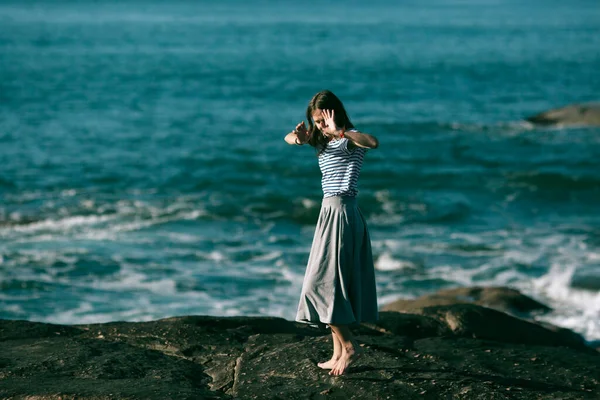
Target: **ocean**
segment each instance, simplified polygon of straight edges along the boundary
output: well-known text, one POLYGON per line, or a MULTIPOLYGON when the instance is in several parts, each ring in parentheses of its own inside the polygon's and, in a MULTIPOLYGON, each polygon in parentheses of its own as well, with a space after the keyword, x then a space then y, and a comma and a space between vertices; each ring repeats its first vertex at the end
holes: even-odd
POLYGON ((329 88, 341 98, 356 128, 377 136, 381 147, 367 153, 359 185, 359 204, 370 226, 380 304, 459 286, 511 286, 555 309, 539 319, 579 332, 589 341, 600 340, 600 127, 535 127, 523 117, 562 105, 600 100, 600 4, 595 0, 556 1, 469 0, 301 2, 248 0, 159 2, 139 0, 107 2, 85 1, 7 1, 0 3, 0 318, 71 324, 121 320, 142 321, 180 315, 264 315, 294 318, 322 195, 316 155, 313 148, 288 146, 282 138, 304 119, 307 103, 316 92, 329 88))

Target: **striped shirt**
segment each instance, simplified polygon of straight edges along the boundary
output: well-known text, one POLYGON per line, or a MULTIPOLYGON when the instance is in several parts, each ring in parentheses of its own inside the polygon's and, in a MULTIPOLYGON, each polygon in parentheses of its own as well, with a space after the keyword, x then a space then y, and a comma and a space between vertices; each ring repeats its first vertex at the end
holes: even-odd
POLYGON ((336 196, 356 196, 358 192, 357 185, 366 149, 356 146, 348 150, 348 138, 342 138, 340 139, 335 139, 329 142, 319 156, 319 165, 322 175, 322 187, 325 198, 336 196))

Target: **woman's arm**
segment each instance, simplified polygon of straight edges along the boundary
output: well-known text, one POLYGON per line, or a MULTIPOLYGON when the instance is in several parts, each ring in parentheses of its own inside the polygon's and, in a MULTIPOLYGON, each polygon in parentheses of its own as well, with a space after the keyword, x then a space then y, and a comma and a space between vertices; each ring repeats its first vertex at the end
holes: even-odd
MULTIPOLYGON (((343 132, 344 137, 346 137, 349 141, 349 142, 358 147, 373 149, 376 149, 379 145, 378 139, 374 136, 364 133, 357 131, 350 130, 352 131, 343 132)), ((339 132, 340 136, 342 132, 341 129, 339 132)))
POLYGON ((365 148, 374 149, 378 147, 379 143, 377 138, 371 135, 354 130, 346 131, 337 127, 335 121, 335 115, 334 110, 322 110, 323 116, 326 126, 326 131, 328 135, 336 138, 345 137, 349 140, 350 147, 355 146, 365 148))
POLYGON ((295 131, 292 131, 286 135, 284 139, 288 144, 293 145, 300 145, 303 143, 300 143, 297 136, 295 131))
POLYGON ((295 130, 287 134, 284 139, 288 144, 293 145, 302 145, 308 142, 309 136, 304 121, 303 121, 297 125, 295 130))

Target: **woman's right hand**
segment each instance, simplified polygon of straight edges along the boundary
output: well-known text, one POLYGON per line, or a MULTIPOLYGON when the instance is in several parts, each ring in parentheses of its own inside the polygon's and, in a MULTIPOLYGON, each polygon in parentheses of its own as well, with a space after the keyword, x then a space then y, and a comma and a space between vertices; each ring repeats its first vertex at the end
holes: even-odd
POLYGON ((303 121, 297 125, 294 131, 297 137, 300 144, 304 144, 308 142, 309 138, 309 133, 307 129, 304 121, 303 121))

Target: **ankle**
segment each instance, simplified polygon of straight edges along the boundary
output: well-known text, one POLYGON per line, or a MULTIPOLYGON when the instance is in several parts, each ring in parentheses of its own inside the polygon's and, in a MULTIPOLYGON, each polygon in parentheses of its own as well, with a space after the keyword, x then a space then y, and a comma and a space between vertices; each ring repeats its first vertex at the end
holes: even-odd
POLYGON ((352 343, 346 344, 343 348, 344 353, 351 354, 353 354, 356 350, 356 345, 352 343))

